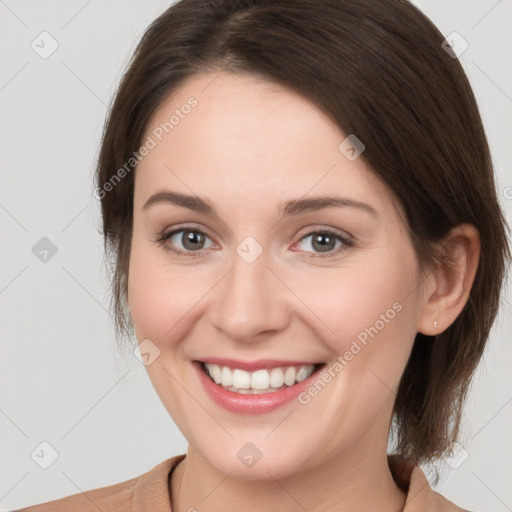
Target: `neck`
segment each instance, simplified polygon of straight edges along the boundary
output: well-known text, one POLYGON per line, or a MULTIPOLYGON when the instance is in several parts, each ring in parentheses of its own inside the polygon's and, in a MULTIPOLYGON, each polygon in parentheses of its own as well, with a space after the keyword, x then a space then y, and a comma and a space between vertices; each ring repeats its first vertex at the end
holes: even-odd
POLYGON ((191 511, 212 512, 216 511, 231 512, 242 510, 246 512, 269 512, 281 509, 293 512, 326 512, 335 510, 341 512, 362 512, 368 510, 378 510, 382 512, 403 512, 406 495, 395 483, 388 466, 386 450, 372 453, 373 446, 366 450, 363 457, 361 450, 354 447, 332 457, 323 464, 312 469, 299 472, 278 480, 271 477, 266 480, 245 480, 233 478, 220 472, 195 450, 189 446, 186 457, 172 473, 170 489, 172 512, 187 512, 191 511))

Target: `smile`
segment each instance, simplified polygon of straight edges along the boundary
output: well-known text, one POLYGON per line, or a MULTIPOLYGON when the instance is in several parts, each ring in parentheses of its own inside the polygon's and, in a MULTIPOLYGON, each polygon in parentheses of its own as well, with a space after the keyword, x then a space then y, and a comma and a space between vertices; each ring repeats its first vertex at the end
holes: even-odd
POLYGON ((215 404, 232 413, 250 415, 268 413, 294 401, 298 395, 312 384, 318 373, 324 367, 326 363, 310 364, 299 363, 289 366, 283 366, 283 361, 279 367, 274 363, 263 365, 259 362, 259 369, 252 363, 245 366, 254 366, 252 371, 211 362, 207 363, 197 360, 192 363, 204 390, 209 398, 215 404))

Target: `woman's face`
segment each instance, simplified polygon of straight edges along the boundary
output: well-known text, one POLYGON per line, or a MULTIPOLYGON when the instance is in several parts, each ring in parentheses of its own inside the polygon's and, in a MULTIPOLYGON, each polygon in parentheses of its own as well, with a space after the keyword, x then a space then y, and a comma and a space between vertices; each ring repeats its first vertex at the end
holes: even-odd
POLYGON ((129 305, 136 332, 151 380, 160 398, 195 452, 221 471, 243 478, 282 477, 351 454, 373 454, 386 448, 394 398, 418 328, 423 301, 418 266, 401 209, 390 192, 343 141, 347 137, 312 103, 288 90, 249 76, 204 74, 195 76, 165 101, 151 119, 144 138, 147 150, 136 171, 133 227, 128 286, 129 305), (324 363, 322 368, 303 381, 282 391, 246 394, 223 390, 202 372, 197 361, 211 361, 215 358, 230 359, 217 371, 226 378, 237 373, 236 385, 270 385, 261 371, 253 378, 253 371, 267 368, 275 388, 280 386, 279 366, 294 380, 289 365, 324 363), (323 197, 342 198, 339 204, 318 208, 309 201, 323 197), (171 202, 165 192, 190 196, 190 201, 171 202), (159 243, 157 238, 174 230, 181 230, 159 243), (210 208, 198 207, 199 199, 210 208))

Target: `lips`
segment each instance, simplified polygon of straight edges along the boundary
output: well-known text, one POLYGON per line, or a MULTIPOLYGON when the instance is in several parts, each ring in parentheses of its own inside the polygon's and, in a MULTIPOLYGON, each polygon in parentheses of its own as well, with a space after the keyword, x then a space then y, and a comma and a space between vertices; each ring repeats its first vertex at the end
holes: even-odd
MULTIPOLYGON (((285 386, 272 392, 257 394, 242 394, 230 391, 215 383, 212 379, 204 370, 204 364, 199 361, 193 361, 193 366, 204 390, 213 402, 232 413, 248 415, 257 415, 271 412, 294 401, 298 395, 310 386, 317 377, 318 373, 326 364, 305 363, 308 364, 315 364, 315 370, 309 377, 291 386, 285 386)), ((258 360, 246 364, 246 368, 266 369, 289 365, 292 361, 258 360)), ((227 359, 209 358, 212 364, 219 364, 212 361, 222 361, 224 365, 231 364, 240 365, 241 361, 235 361, 227 359)), ((293 361, 296 365, 303 365, 303 361, 293 361)))

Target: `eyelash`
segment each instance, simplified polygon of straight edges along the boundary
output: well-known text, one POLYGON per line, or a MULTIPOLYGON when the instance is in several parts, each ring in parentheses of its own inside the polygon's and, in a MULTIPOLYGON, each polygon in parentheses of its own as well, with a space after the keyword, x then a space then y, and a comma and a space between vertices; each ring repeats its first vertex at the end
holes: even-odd
MULTIPOLYGON (((300 242, 311 235, 320 234, 327 234, 342 242, 343 246, 327 254, 314 253, 306 258, 326 258, 335 256, 343 249, 354 247, 354 242, 331 229, 327 228, 310 232, 301 237, 300 242)), ((174 235, 181 232, 188 231, 204 235, 209 238, 205 232, 193 226, 181 226, 181 227, 167 232, 163 232, 159 234, 156 240, 159 245, 164 246, 169 239, 174 235)), ((167 247, 164 248, 171 251, 179 256, 181 256, 193 258, 201 256, 202 250, 198 251, 185 251, 178 249, 167 247)))

